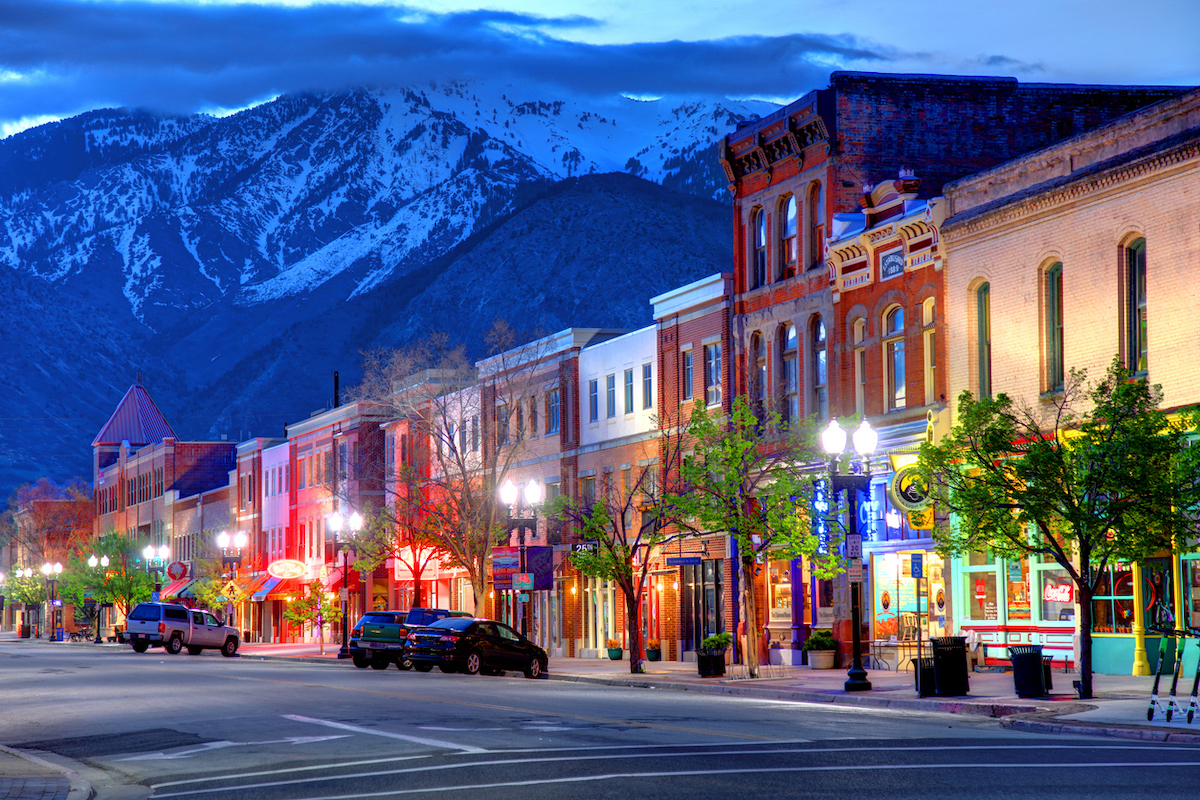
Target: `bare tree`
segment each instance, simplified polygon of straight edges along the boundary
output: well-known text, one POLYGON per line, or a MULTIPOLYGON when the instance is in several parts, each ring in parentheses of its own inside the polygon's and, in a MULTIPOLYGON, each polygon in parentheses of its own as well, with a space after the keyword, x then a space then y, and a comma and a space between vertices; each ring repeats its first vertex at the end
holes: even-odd
POLYGON ((80 546, 91 538, 93 509, 90 487, 81 479, 74 479, 61 486, 42 476, 35 483, 22 485, 11 494, 6 514, 9 518, 10 545, 13 549, 13 559, 35 568, 45 561, 66 561, 70 548, 80 546))

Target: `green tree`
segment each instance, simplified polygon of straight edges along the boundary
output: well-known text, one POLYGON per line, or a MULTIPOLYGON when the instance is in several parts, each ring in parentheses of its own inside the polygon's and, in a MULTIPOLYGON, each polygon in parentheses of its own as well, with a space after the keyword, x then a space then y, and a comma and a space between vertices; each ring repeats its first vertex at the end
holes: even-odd
POLYGON ((710 415, 701 403, 695 406, 685 434, 694 453, 683 458, 677 494, 670 495, 681 526, 695 535, 726 532, 737 541, 739 601, 746 621, 743 645, 751 678, 758 676, 757 602, 754 577, 757 564, 767 558, 807 558, 815 575, 826 578, 839 572, 840 536, 832 536, 827 543, 827 555, 818 553, 820 542, 813 530, 811 511, 815 485, 826 473, 810 468, 825 462, 817 449, 813 429, 807 425, 784 425, 778 412, 763 410, 761 420, 753 411, 746 396, 736 397, 729 417, 710 415))
POLYGON ((594 542, 594 549, 572 553, 570 562, 585 575, 615 582, 625 599, 630 672, 642 673, 641 603, 648 585, 657 550, 671 539, 675 508, 668 482, 678 480, 681 455, 680 436, 668 429, 659 440, 646 446, 645 458, 638 459, 640 464, 618 474, 609 473, 594 497, 559 497, 548 509, 548 517, 573 525, 584 540, 594 542))
POLYGON ((112 603, 124 618, 136 603, 149 600, 153 587, 153 582, 148 574, 137 542, 129 539, 117 531, 111 529, 93 541, 89 555, 93 553, 98 557, 107 556, 110 564, 106 567, 97 567, 94 572, 93 594, 98 603, 112 603))
POLYGON ((319 580, 314 580, 301 590, 301 596, 287 605, 283 613, 284 618, 291 623, 302 626, 311 624, 317 629, 320 653, 324 655, 324 627, 338 622, 342 619, 338 601, 331 594, 327 593, 319 580))
POLYGON ((956 424, 939 445, 922 444, 919 463, 939 512, 934 536, 945 554, 991 551, 1006 559, 1049 556, 1072 577, 1080 609, 1080 646, 1081 698, 1092 698, 1092 597, 1109 564, 1137 562, 1160 551, 1184 547, 1200 533, 1195 511, 1200 505, 1200 448, 1188 446, 1200 420, 1193 410, 1172 418, 1159 409, 1161 387, 1130 378, 1120 359, 1114 359, 1102 380, 1089 385, 1085 370, 1072 370, 1063 392, 1037 409, 1017 406, 1007 394, 976 400, 969 391, 960 396, 956 424))

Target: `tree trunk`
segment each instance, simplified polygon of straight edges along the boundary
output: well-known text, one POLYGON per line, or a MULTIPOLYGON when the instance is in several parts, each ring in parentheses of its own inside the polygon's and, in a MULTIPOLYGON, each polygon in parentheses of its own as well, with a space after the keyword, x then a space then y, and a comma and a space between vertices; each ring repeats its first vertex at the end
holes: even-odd
POLYGON ((1092 663, 1092 637, 1091 633, 1092 617, 1091 601, 1092 597, 1092 590, 1079 584, 1077 592, 1080 606, 1080 660, 1079 664, 1080 682, 1079 699, 1089 699, 1093 698, 1092 663))
POLYGON ((475 603, 474 615, 478 617, 487 617, 487 609, 486 602, 487 598, 486 591, 486 583, 482 577, 478 577, 472 576, 472 586, 475 603))
POLYGON ((630 673, 637 674, 642 672, 642 644, 640 638, 639 614, 640 608, 640 597, 632 586, 623 587, 626 600, 626 609, 628 636, 630 673))
POLYGON ((412 607, 424 607, 421 584, 421 576, 423 575, 424 565, 418 566, 419 560, 414 557, 414 561, 411 567, 411 572, 413 576, 414 580, 412 607))
POLYGON ((742 579, 743 605, 745 613, 745 618, 743 622, 745 629, 744 657, 750 679, 759 677, 759 668, 756 603, 754 572, 755 564, 753 558, 742 560, 742 579))

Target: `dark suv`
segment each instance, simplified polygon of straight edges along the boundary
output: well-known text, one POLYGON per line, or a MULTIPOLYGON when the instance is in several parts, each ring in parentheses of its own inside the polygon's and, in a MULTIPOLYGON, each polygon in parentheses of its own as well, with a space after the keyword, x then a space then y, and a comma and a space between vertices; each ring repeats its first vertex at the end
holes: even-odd
POLYGON ((412 628, 424 626, 449 617, 472 617, 467 612, 428 608, 413 608, 407 611, 374 611, 364 614, 351 631, 348 647, 355 666, 361 668, 371 667, 378 670, 384 670, 392 663, 396 663, 400 669, 408 669, 412 666, 401 657, 408 633, 412 628))

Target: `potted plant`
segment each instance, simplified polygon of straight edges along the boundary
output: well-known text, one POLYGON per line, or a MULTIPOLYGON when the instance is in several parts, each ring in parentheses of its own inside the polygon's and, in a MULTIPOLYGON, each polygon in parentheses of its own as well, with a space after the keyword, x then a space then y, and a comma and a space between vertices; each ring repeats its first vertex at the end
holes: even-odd
POLYGON ((725 675, 725 651, 732 644, 733 636, 730 632, 724 632, 707 637, 701 642, 701 647, 697 652, 697 664, 700 677, 719 677, 725 675))
POLYGON ((623 650, 620 641, 615 638, 607 639, 607 647, 609 658, 612 660, 620 660, 622 656, 623 650))
POLYGON ((646 644, 646 657, 648 661, 656 662, 661 660, 661 644, 659 639, 649 639, 646 644))
POLYGON ((802 649, 808 653, 808 664, 811 669, 829 669, 833 668, 834 657, 836 653, 837 645, 829 629, 814 629, 804 643, 802 649))

